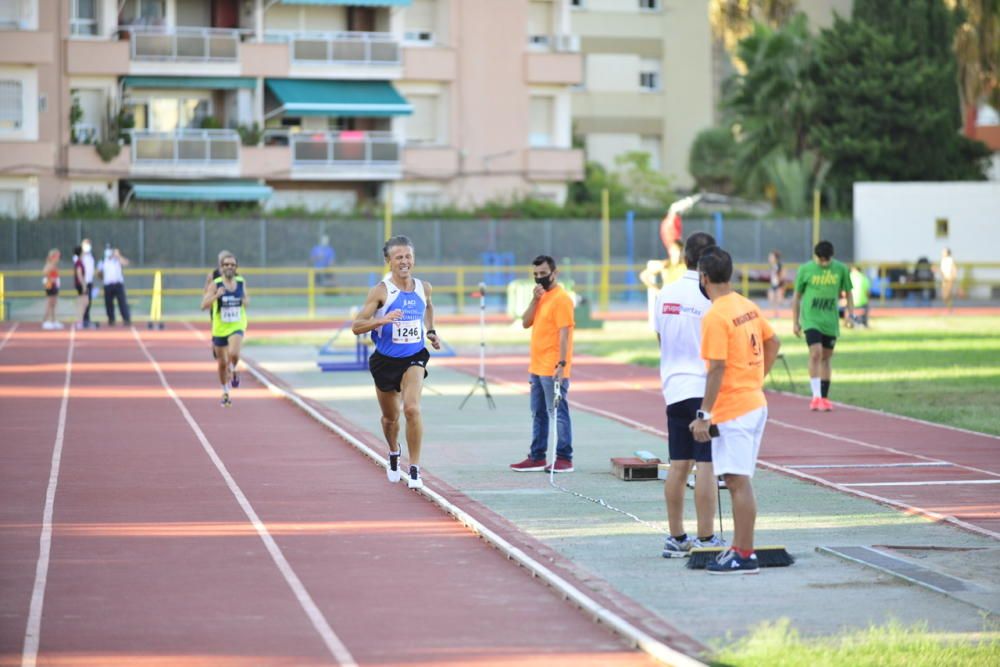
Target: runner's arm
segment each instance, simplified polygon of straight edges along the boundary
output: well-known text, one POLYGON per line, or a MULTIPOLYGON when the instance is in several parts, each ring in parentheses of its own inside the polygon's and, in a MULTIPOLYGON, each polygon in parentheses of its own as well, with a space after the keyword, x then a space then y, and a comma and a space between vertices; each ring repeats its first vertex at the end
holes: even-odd
POLYGON ((426 301, 424 322, 427 339, 430 341, 434 349, 439 350, 441 346, 439 337, 434 329, 434 311, 431 297, 432 293, 432 285, 424 280, 423 284, 426 301))
POLYGON ((398 310, 393 311, 382 318, 375 318, 374 314, 388 296, 384 283, 379 283, 370 290, 362 307, 352 325, 352 332, 356 335, 370 332, 401 317, 402 312, 398 310))
MULTIPOLYGON (((558 361, 567 361, 568 347, 570 327, 561 327, 559 330, 559 354, 558 361)), ((558 364, 554 370, 554 379, 557 381, 561 381, 563 373, 565 372, 565 365, 558 364)))
POLYGON ((540 286, 536 285, 533 292, 533 297, 529 305, 522 316, 522 326, 526 329, 532 326, 536 312, 537 306, 544 291, 540 286))
MULTIPOLYGON (((708 369, 704 396, 701 403, 701 410, 711 413, 721 387, 726 365, 726 361, 713 359, 708 361, 708 369)), ((711 424, 708 420, 695 419, 689 427, 698 442, 709 442, 711 438, 709 431, 711 424)))
POLYGON ((225 289, 220 285, 214 292, 209 289, 204 293, 201 305, 201 310, 209 309, 216 300, 221 296, 225 289))
POLYGON ((792 316, 793 332, 796 337, 801 336, 800 316, 801 292, 796 288, 792 302, 792 316))

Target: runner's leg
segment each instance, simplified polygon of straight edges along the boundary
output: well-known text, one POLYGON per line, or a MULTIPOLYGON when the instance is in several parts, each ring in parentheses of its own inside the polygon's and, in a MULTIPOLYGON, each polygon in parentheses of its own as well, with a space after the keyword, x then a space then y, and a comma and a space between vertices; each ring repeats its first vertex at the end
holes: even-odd
POLYGON ((381 412, 381 424, 384 436, 391 452, 398 451, 399 421, 400 411, 400 393, 395 391, 385 392, 376 387, 376 393, 381 412))
POLYGON ((408 368, 401 381, 403 412, 406 419, 406 435, 409 461, 410 465, 419 465, 422 441, 422 419, 420 401, 425 370, 422 366, 416 365, 408 368))

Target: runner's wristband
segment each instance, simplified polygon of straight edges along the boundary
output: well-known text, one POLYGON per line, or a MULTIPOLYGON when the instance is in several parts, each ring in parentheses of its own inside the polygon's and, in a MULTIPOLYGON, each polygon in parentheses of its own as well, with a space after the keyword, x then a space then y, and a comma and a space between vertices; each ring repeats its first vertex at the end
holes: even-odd
POLYGON ((432 334, 436 335, 436 329, 431 328, 431 329, 426 330, 426 335, 428 335, 432 334))

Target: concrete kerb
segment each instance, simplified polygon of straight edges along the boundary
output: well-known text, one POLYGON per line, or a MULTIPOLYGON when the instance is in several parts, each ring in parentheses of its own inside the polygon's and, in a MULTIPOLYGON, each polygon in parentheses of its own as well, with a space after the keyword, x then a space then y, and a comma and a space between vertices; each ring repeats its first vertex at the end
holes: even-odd
MULTIPOLYGON (((425 481, 425 486, 420 492, 457 520, 497 549, 539 578, 597 622, 604 624, 635 647, 664 664, 679 667, 704 667, 705 663, 675 649, 649 635, 594 600, 578 588, 486 526, 467 512, 431 488, 425 481)), ((244 358, 251 373, 273 393, 289 400, 310 416, 381 466, 388 467, 388 461, 365 443, 321 413, 319 409, 288 386, 252 361, 244 358)), ((692 646, 701 646, 697 641, 691 639, 692 646)))

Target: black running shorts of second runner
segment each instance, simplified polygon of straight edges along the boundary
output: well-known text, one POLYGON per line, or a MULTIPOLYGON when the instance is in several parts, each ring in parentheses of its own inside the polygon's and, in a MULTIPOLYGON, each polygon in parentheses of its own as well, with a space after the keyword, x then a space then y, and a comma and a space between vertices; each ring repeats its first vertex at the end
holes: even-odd
POLYGON ((377 388, 384 392, 401 392, 401 380, 409 368, 413 366, 421 366, 424 370, 424 377, 427 377, 426 365, 430 357, 429 351, 425 348, 419 352, 409 357, 393 357, 384 355, 377 351, 373 352, 369 359, 369 368, 377 388))
POLYGON ((809 329, 804 332, 807 345, 821 344, 822 347, 826 349, 834 349, 836 341, 836 337, 826 335, 815 329, 809 329))

